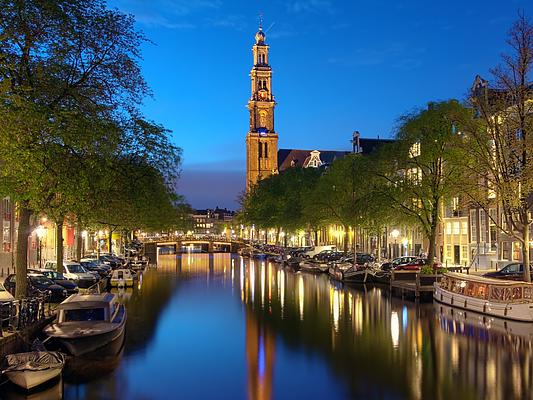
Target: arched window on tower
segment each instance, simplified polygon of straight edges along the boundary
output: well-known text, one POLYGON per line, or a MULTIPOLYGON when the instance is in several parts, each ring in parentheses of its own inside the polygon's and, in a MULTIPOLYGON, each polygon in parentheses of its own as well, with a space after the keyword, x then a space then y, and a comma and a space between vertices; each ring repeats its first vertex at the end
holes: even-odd
POLYGON ((268 143, 264 143, 264 157, 267 158, 268 158, 268 143))
POLYGON ((258 157, 261 159, 263 155, 262 152, 263 149, 262 144, 261 142, 257 143, 259 144, 258 149, 258 157))

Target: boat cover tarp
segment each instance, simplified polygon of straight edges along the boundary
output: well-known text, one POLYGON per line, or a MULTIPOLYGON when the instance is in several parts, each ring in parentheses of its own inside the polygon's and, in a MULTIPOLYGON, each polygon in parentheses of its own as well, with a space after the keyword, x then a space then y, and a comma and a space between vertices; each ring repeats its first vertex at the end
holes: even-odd
POLYGON ((6 355, 7 368, 3 372, 16 371, 37 371, 55 368, 61 368, 65 361, 63 353, 57 352, 28 352, 26 353, 19 353, 8 355, 6 355))

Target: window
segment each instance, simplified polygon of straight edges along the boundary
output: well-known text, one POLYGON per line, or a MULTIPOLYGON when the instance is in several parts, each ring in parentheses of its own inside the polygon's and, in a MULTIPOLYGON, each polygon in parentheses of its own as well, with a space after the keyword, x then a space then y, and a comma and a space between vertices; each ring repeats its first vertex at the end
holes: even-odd
POLYGON ((476 211, 477 210, 474 209, 470 210, 470 240, 473 244, 477 242, 477 224, 476 211))
POLYGON ((105 317, 104 308, 93 308, 91 309, 85 309, 65 310, 65 321, 104 321, 105 317))
POLYGON ((468 233, 468 225, 466 221, 463 221, 461 225, 462 225, 461 228, 461 234, 467 235, 468 233))
POLYGON ((420 146, 420 142, 415 142, 411 147, 409 151, 409 157, 412 158, 418 157, 421 153, 420 146))
POLYGON ((263 156, 262 151, 263 149, 262 144, 263 143, 259 142, 258 150, 258 154, 259 158, 262 158, 263 156))
POLYGON ((497 231, 495 222, 497 219, 496 209, 492 208, 490 209, 489 210, 489 236, 490 250, 492 251, 496 251, 497 247, 497 231))
POLYGON ((461 259, 466 260, 468 259, 468 246, 466 245, 462 245, 461 248, 461 259))
POLYGON ((455 235, 459 235, 460 233, 460 223, 458 222, 454 222, 453 225, 453 234, 455 235))
POLYGON ((268 143, 264 143, 264 158, 268 158, 268 143))
POLYGON ((482 243, 486 241, 486 233, 487 229, 486 222, 486 215, 485 210, 481 209, 479 211, 479 241, 482 243))
POLYGON ((452 246, 450 245, 446 245, 446 258, 451 258, 452 256, 452 246))
POLYGON ((446 234, 451 234, 452 232, 452 224, 451 222, 447 222, 446 225, 446 234))

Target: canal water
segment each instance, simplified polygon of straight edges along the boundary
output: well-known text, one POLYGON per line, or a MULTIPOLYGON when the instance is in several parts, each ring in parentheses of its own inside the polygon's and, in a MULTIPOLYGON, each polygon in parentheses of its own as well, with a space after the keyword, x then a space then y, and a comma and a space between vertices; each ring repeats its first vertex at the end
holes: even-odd
POLYGON ((65 399, 451 399, 512 399, 532 398, 532 357, 533 329, 530 325, 491 320, 430 304, 419 305, 390 296, 385 287, 347 287, 329 280, 327 276, 292 272, 270 263, 224 254, 161 256, 158 267, 146 270, 135 287, 119 293, 128 310, 127 336, 123 350, 117 355, 104 360, 90 360, 67 370, 61 384, 65 399))

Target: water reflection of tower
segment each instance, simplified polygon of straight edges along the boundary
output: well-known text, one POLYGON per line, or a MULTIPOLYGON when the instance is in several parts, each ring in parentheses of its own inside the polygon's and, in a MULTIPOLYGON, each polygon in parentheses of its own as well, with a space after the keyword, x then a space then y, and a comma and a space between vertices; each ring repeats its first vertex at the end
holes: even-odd
POLYGON ((248 399, 255 400, 270 399, 272 395, 273 370, 275 357, 275 338, 269 330, 257 320, 252 311, 248 309, 246 321, 246 349, 248 369, 248 399))

